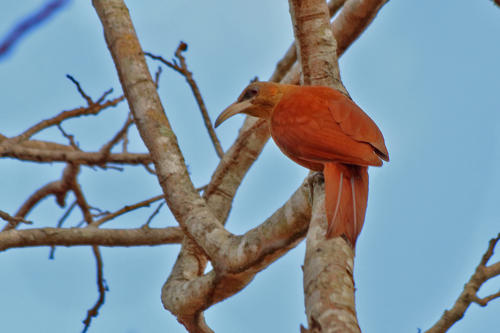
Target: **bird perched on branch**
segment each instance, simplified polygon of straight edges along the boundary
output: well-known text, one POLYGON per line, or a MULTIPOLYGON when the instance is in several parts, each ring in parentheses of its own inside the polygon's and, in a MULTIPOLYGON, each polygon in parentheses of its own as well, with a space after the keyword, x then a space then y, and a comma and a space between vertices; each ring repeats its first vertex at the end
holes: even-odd
POLYGON ((388 153, 383 136, 376 124, 351 99, 335 89, 321 86, 305 86, 287 85, 268 82, 253 82, 243 91, 236 102, 232 104, 221 113, 215 123, 216 127, 233 115, 242 113, 267 120, 272 138, 283 153, 298 164, 312 170, 323 172, 325 181, 325 204, 328 226, 326 237, 345 236, 354 247, 364 222, 368 193, 368 166, 382 166, 382 160, 389 161, 388 153))

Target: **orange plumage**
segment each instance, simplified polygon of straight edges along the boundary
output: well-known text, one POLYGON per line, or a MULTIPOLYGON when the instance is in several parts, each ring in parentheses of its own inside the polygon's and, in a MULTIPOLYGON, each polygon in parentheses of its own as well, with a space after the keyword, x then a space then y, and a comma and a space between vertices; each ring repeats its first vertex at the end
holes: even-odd
POLYGON ((221 113, 216 122, 216 126, 226 119, 237 113, 243 113, 266 119, 273 139, 284 154, 297 163, 312 170, 323 172, 325 179, 325 205, 328 222, 327 238, 344 235, 354 246, 363 225, 367 203, 368 189, 367 166, 382 166, 382 160, 388 161, 389 159, 383 136, 374 122, 350 99, 338 91, 327 87, 285 85, 267 82, 256 82, 249 85, 240 96, 238 100, 221 113))

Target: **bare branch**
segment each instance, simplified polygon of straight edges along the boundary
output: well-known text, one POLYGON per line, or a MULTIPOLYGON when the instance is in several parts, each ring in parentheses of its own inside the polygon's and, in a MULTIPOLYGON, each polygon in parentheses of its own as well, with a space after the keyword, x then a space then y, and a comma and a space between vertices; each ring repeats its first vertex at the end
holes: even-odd
MULTIPOLYGON (((62 216, 58 221, 56 228, 61 228, 64 222, 69 216, 76 205, 76 201, 74 201, 62 216)), ((56 250, 55 246, 51 246, 51 249, 49 255, 49 259, 53 259, 54 258, 55 248, 56 250)))
MULTIPOLYGON (((281 60, 277 63, 276 68, 268 81, 279 82, 283 79, 286 74, 297 60, 296 46, 294 41, 290 46, 281 60)), ((332 18, 342 6, 346 0, 330 0, 328 4, 329 14, 332 18)))
POLYGON ((146 222, 142 227, 143 228, 149 228, 149 226, 154 217, 159 213, 162 207, 165 203, 166 202, 161 202, 155 210, 149 217, 146 222))
POLYGON ((179 258, 174 266, 172 273, 162 289, 162 302, 167 309, 177 316, 180 321, 188 327, 189 322, 196 321, 196 316, 210 306, 238 292, 251 282, 256 274, 300 243, 306 233, 311 213, 309 185, 304 182, 284 205, 263 223, 243 235, 225 242, 221 242, 224 246, 220 249, 226 256, 223 267, 219 267, 207 274, 203 275, 203 265, 199 266, 200 262, 195 260, 200 257, 199 249, 185 242, 179 258))
MULTIPOLYGON (((64 170, 61 179, 56 181, 51 182, 45 185, 36 191, 24 202, 16 213, 15 217, 21 218, 25 218, 30 211, 41 201, 45 198, 50 195, 55 195, 57 204, 62 207, 65 205, 65 198, 67 193, 70 189, 70 180, 73 176, 75 169, 69 164, 64 170)), ((16 227, 18 223, 11 223, 6 225, 3 230, 8 230, 12 229, 16 227)))
POLYGON ((122 127, 109 142, 102 146, 100 150, 101 153, 110 154, 112 148, 121 140, 126 137, 127 132, 129 128, 134 122, 132 115, 129 113, 127 117, 126 121, 122 127))
MULTIPOLYGON (((293 0, 289 0, 290 8, 290 12, 294 28, 298 59, 300 62, 302 70, 301 82, 305 85, 314 85, 329 86, 338 90, 348 95, 347 91, 341 82, 339 69, 337 59, 337 43, 329 27, 329 10, 326 4, 323 0, 311 0, 305 1, 293 0)), ((347 4, 347 2, 344 6, 344 11, 347 4)))
POLYGON ((124 100, 124 96, 119 97, 102 103, 95 103, 88 107, 82 107, 71 110, 64 111, 54 117, 44 120, 33 126, 28 129, 24 132, 15 137, 5 140, 0 143, 0 148, 7 148, 8 146, 17 144, 25 140, 27 140, 35 134, 49 127, 59 124, 65 120, 72 118, 79 117, 85 115, 96 115, 101 111, 110 107, 114 107, 119 103, 124 100))
MULTIPOLYGON (((337 56, 340 57, 345 51, 361 34, 373 20, 376 15, 381 8, 389 0, 347 0, 344 5, 342 10, 337 16, 331 24, 332 31, 337 43, 337 56)), ((300 80, 300 66, 297 62, 283 78, 282 81, 293 84, 297 84, 300 80)))
POLYGON ((57 124, 57 126, 60 131, 64 137, 68 139, 69 142, 71 147, 72 147, 76 150, 80 150, 77 143, 74 140, 74 136, 67 133, 63 129, 61 124, 57 124))
POLYGON ((20 223, 31 224, 33 224, 33 222, 25 220, 24 218, 20 217, 14 217, 8 214, 8 213, 1 210, 0 211, 0 218, 6 221, 10 224, 16 224, 16 225, 20 223))
POLYGON ((82 333, 86 333, 90 326, 92 318, 97 317, 100 307, 104 304, 105 298, 105 292, 109 289, 105 285, 103 274, 103 263, 101 253, 97 246, 92 246, 93 253, 96 259, 97 282, 98 292, 98 299, 95 304, 92 308, 87 311, 87 316, 83 322, 84 326, 82 333))
POLYGON ((20 41, 22 37, 37 26, 47 21, 47 20, 67 3, 70 1, 66 0, 52 0, 43 5, 39 10, 28 16, 18 23, 7 35, 0 43, 0 58, 6 56, 16 43, 20 41))
POLYGON ((475 271, 467 283, 466 283, 462 292, 459 296, 450 310, 446 310, 436 323, 428 330, 424 333, 444 333, 459 320, 462 319, 466 311, 473 301, 481 306, 486 306, 491 301, 500 297, 500 291, 498 292, 483 298, 477 297, 477 292, 485 282, 495 277, 500 275, 500 261, 487 267, 486 265, 492 256, 495 248, 500 239, 500 232, 496 238, 490 240, 489 245, 475 271))
POLYGON ((306 309, 310 332, 328 332, 332 331, 343 332, 361 332, 357 322, 354 295, 355 290, 353 277, 354 261, 354 251, 346 241, 339 237, 332 239, 325 239, 326 221, 324 206, 324 188, 316 183, 314 187, 314 194, 312 216, 307 235, 306 252, 303 269, 304 273, 304 293, 306 309))
POLYGON ((159 195, 154 197, 153 197, 135 204, 131 205, 127 205, 120 209, 115 212, 107 214, 98 220, 94 221, 92 225, 95 226, 99 226, 106 222, 111 220, 119 216, 139 208, 146 207, 150 205, 150 204, 159 200, 163 199, 164 195, 159 195))
POLYGON ((179 244, 182 240, 184 235, 181 229, 177 227, 157 228, 117 229, 105 229, 93 228, 42 228, 36 229, 10 230, 0 232, 0 251, 4 251, 11 248, 16 248, 40 246, 83 246, 94 245, 111 247, 126 246, 124 247, 137 246, 153 246, 169 244, 179 244))
POLYGON ((163 58, 158 56, 155 56, 147 52, 144 54, 156 60, 158 60, 170 67, 174 69, 182 75, 184 76, 190 87, 192 91, 201 113, 205 125, 217 154, 221 159, 224 154, 221 144, 217 137, 211 121, 205 104, 200 91, 193 77, 192 72, 189 71, 184 57, 181 53, 186 51, 188 46, 185 42, 180 42, 180 43, 174 55, 179 59, 180 65, 170 63, 163 58))
POLYGON ((58 148, 56 149, 50 149, 51 144, 56 144, 48 142, 43 142, 36 140, 31 140, 19 144, 3 147, 0 144, 0 157, 8 157, 20 160, 43 163, 64 162, 73 163, 90 166, 103 166, 109 163, 118 164, 129 164, 133 165, 144 164, 148 164, 152 163, 152 159, 150 155, 145 153, 116 153, 108 154, 105 152, 93 152, 75 151, 73 147, 61 145, 63 149, 58 148), (38 143, 42 143, 41 148, 33 148, 39 146, 38 143), (48 143, 49 149, 43 147, 48 143), (36 143, 33 145, 27 145, 27 143, 36 143))
POLYGON ((73 83, 74 83, 77 89, 80 94, 86 101, 88 106, 93 106, 91 105, 95 104, 90 96, 87 95, 82 88, 79 82, 72 76, 68 74, 65 76, 73 83))

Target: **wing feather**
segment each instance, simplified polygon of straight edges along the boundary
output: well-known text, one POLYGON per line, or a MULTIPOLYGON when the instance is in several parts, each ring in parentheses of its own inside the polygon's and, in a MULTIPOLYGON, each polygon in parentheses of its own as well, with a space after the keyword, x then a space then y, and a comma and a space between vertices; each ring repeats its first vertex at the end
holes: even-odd
POLYGON ((273 112, 270 122, 273 139, 284 153, 298 163, 314 170, 318 169, 305 164, 316 163, 322 164, 329 161, 360 165, 382 165, 380 158, 389 159, 382 135, 373 121, 353 102, 335 90, 325 87, 302 87, 285 93, 273 112))

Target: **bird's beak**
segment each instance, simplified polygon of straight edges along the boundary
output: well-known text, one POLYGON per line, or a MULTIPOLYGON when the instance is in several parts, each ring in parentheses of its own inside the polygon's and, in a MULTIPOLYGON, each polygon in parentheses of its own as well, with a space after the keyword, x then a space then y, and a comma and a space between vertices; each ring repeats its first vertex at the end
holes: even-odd
POLYGON ((234 115, 244 112, 247 109, 254 105, 248 100, 245 101, 241 102, 236 102, 227 107, 218 117, 215 122, 215 127, 217 127, 223 122, 234 115))

